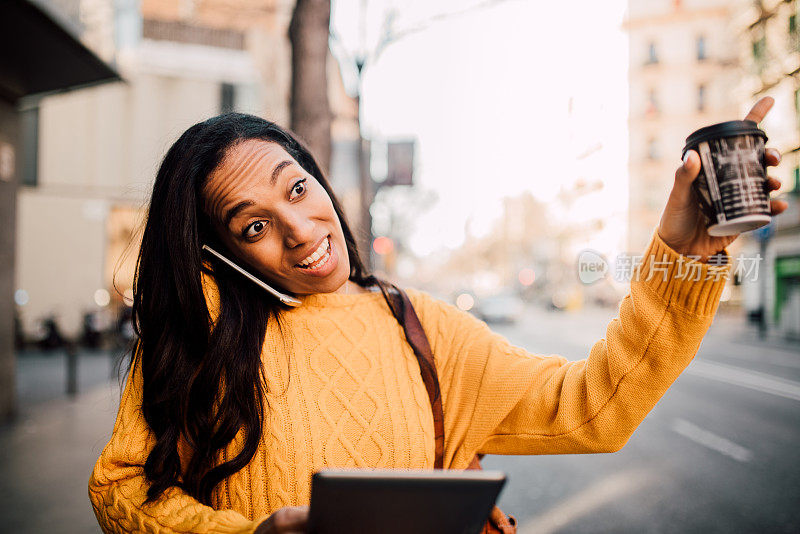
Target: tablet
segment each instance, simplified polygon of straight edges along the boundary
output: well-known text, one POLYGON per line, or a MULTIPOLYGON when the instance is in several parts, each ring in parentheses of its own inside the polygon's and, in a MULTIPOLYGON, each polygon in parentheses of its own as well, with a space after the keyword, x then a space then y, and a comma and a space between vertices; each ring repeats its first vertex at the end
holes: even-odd
POLYGON ((504 472, 487 470, 412 470, 390 469, 326 469, 314 473, 312 480, 309 525, 309 532, 316 534, 342 533, 380 534, 468 534, 480 532, 506 480, 504 472))

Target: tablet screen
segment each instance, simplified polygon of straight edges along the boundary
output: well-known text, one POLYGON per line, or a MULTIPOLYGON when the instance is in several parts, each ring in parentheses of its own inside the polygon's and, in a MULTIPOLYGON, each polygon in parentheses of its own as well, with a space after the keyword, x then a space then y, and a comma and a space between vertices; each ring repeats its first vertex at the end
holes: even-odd
POLYGON ((498 471, 466 470, 330 469, 316 472, 312 479, 309 532, 317 534, 348 532, 356 533, 411 534, 467 534, 480 532, 506 480, 505 474, 498 471))

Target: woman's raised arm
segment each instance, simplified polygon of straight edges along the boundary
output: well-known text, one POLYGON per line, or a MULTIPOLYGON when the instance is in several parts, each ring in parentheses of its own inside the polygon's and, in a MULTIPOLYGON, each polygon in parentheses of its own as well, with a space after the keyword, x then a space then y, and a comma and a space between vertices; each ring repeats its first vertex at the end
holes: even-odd
POLYGON ((181 532, 210 533, 252 533, 265 517, 253 522, 235 510, 216 510, 199 502, 177 487, 168 488, 155 502, 144 504, 149 484, 144 475, 144 463, 156 440, 141 413, 142 378, 139 365, 135 365, 129 375, 110 442, 105 447, 94 468, 89 483, 89 496, 99 523, 104 532, 115 533, 138 531, 166 533, 181 532))
POLYGON ((534 354, 512 344, 470 314, 415 290, 408 291, 432 345, 442 391, 445 429, 445 468, 465 468, 475 452, 495 454, 542 454, 612 452, 621 448, 644 418, 695 355, 715 313, 730 265, 708 265, 683 256, 668 247, 655 232, 632 278, 630 292, 619 305, 619 315, 609 323, 606 337, 595 343, 586 359, 571 362, 562 356, 534 354))

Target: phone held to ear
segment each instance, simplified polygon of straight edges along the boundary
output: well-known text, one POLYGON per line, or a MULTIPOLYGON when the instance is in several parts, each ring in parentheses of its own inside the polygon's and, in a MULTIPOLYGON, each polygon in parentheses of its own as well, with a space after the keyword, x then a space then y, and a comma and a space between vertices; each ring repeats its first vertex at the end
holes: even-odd
POLYGON ((289 306, 295 307, 300 305, 302 301, 278 291, 261 280, 251 274, 229 259, 207 245, 203 244, 202 249, 207 251, 250 280, 277 298, 283 303, 289 306))

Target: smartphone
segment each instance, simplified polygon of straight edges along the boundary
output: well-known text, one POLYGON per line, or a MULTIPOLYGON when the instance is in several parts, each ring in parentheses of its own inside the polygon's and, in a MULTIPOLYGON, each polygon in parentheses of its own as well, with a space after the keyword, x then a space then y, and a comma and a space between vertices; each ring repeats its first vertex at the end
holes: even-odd
POLYGON ((235 270, 277 298, 283 303, 289 306, 295 307, 300 305, 302 301, 278 291, 261 280, 254 276, 238 265, 209 246, 204 244, 202 249, 207 251, 217 258, 222 261, 235 270))

